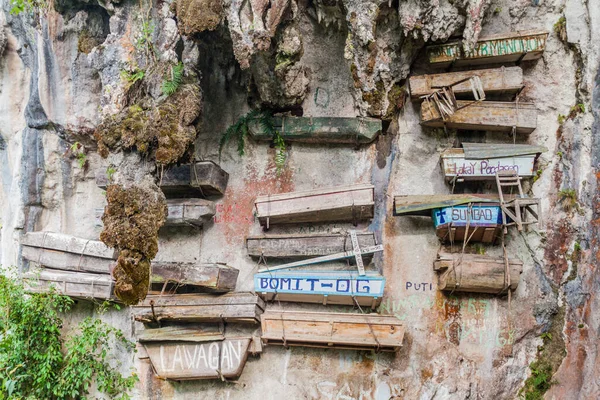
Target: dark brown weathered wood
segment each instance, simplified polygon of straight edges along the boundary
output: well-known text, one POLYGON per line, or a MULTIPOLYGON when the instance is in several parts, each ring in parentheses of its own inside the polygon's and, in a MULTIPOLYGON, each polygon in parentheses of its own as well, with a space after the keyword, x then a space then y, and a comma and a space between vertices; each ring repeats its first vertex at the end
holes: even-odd
POLYGON ((141 303, 132 307, 133 313, 136 320, 147 323, 161 321, 200 322, 217 322, 221 321, 247 323, 258 323, 260 314, 264 311, 265 305, 264 301, 254 294, 243 292, 238 292, 221 295, 187 294, 180 294, 157 296, 149 296, 141 303))
POLYGON ((362 350, 397 351, 402 345, 404 333, 404 328, 396 317, 373 314, 359 314, 277 311, 268 310, 261 317, 262 339, 265 344, 334 348, 362 350))
POLYGON ((151 281, 153 284, 169 282, 173 282, 179 285, 189 285, 201 287, 207 290, 218 292, 227 292, 235 289, 239 271, 238 269, 222 264, 200 264, 180 262, 159 262, 153 261, 151 281))
POLYGON ((509 277, 506 273, 506 266, 504 258, 473 254, 451 253, 440 252, 434 264, 434 270, 440 271, 438 286, 440 290, 466 292, 498 294, 504 293, 507 288, 515 291, 519 283, 523 267, 523 263, 519 260, 513 259, 508 259, 509 277))
POLYGON ((362 184, 361 185, 343 186, 325 189, 319 189, 263 196, 258 197, 255 201, 256 215, 261 225, 267 228, 271 225, 278 224, 316 222, 359 221, 372 218, 374 214, 374 185, 362 184))
MULTIPOLYGON (((517 133, 530 133, 536 129, 537 125, 537 109, 533 103, 517 102, 502 102, 488 101, 478 102, 469 106, 458 110, 444 121, 436 108, 432 102, 424 101, 421 106, 421 125, 431 127, 445 127, 459 129, 495 131, 511 132, 514 126, 517 133)), ((463 106, 470 101, 457 101, 459 107, 463 106)))
POLYGON ((157 376, 163 379, 182 380, 222 379, 220 378, 233 379, 238 378, 241 374, 247 359, 251 337, 241 337, 201 343, 197 342, 160 342, 156 343, 150 342, 144 344, 157 376))
MULTIPOLYGON (((253 257, 260 257, 261 255, 268 258, 301 258, 322 256, 352 250, 352 243, 349 234, 343 234, 308 234, 286 235, 273 235, 251 236, 246 239, 246 243, 249 255, 253 257)), ((375 237, 373 232, 357 232, 360 247, 363 248, 376 245, 375 237)))
POLYGON ((27 232, 21 238, 21 244, 26 246, 43 248, 47 249, 63 251, 80 255, 104 258, 111 259, 115 259, 117 254, 116 250, 108 247, 103 243, 99 241, 80 238, 60 233, 48 232, 27 232))
MULTIPOLYGON (((515 66, 516 67, 484 69, 413 76, 409 78, 410 91, 412 100, 418 100, 423 96, 429 95, 441 87, 449 86, 453 83, 475 76, 480 78, 484 91, 489 94, 515 93, 519 91, 523 88, 523 75, 521 67, 515 66)), ((472 97, 472 91, 468 82, 464 82, 452 88, 456 96, 472 97)))
POLYGON ((445 243, 462 242, 466 239, 469 239, 469 243, 476 242, 487 243, 491 244, 496 243, 500 237, 502 229, 501 225, 489 227, 477 227, 471 226, 467 232, 466 227, 462 226, 456 227, 451 227, 447 225, 436 228, 436 234, 441 241, 445 243))
POLYGON ((23 276, 27 291, 37 293, 44 293, 54 287, 57 292, 67 296, 86 299, 90 298, 104 300, 116 300, 114 293, 114 286, 112 278, 106 274, 92 274, 80 272, 65 271, 46 269, 32 269, 23 276))

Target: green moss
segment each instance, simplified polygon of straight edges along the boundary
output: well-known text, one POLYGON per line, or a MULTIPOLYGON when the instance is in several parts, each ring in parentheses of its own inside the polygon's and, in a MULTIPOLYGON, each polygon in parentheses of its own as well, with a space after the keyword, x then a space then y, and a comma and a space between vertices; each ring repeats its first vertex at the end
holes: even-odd
POLYGON ((398 112, 402 109, 405 103, 407 96, 407 92, 405 87, 398 84, 394 84, 388 93, 388 102, 389 102, 387 110, 383 118, 385 120, 390 120, 396 116, 398 112))
POLYGON ((553 27, 554 31, 561 40, 564 41, 566 40, 566 20, 565 16, 562 16, 554 25, 553 27))
POLYGON ((80 33, 78 39, 78 50, 80 53, 89 54, 93 48, 97 46, 101 43, 100 39, 93 37, 87 29, 83 29, 80 33))
POLYGON ((181 33, 187 36, 202 32, 206 30, 214 30, 220 24, 223 13, 222 0, 177 0, 175 8, 178 19, 178 26, 181 33))
POLYGON ((574 209, 579 209, 579 204, 577 194, 575 190, 570 188, 568 189, 563 189, 558 192, 558 196, 561 203, 562 203, 563 207, 566 211, 570 211, 574 209))

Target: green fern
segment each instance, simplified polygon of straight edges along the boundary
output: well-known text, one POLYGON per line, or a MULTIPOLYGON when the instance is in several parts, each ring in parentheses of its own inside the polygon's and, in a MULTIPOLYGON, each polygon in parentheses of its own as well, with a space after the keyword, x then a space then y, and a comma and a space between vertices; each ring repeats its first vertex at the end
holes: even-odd
POLYGON ((274 139, 274 143, 276 151, 275 160, 275 164, 277 169, 277 173, 280 174, 283 170, 287 158, 285 142, 279 131, 275 131, 274 139))
POLYGON ((183 82, 183 76, 184 66, 182 62, 179 63, 171 67, 171 71, 164 80, 162 84, 162 91, 164 95, 169 96, 175 93, 183 82))

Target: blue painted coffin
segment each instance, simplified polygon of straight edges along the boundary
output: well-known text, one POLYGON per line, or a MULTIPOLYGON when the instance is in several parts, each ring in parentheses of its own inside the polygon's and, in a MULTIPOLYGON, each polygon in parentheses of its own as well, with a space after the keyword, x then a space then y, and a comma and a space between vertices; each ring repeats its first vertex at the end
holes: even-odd
POLYGON ((268 302, 273 300, 330 304, 353 305, 357 303, 362 306, 376 307, 380 303, 384 292, 385 278, 378 273, 368 272, 364 275, 359 275, 357 271, 309 271, 282 272, 262 272, 254 275, 255 292, 268 302))
POLYGON ((461 205, 437 209, 433 209, 432 216, 435 228, 452 223, 453 227, 467 226, 467 220, 470 226, 475 227, 495 227, 502 224, 501 207, 493 205, 474 204, 469 207, 468 205, 461 205))

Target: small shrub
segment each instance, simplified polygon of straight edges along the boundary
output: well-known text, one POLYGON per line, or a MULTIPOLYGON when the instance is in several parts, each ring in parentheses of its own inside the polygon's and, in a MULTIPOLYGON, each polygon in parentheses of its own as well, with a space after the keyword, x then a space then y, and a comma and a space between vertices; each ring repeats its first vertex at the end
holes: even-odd
POLYGON ((570 211, 573 209, 578 209, 579 205, 577 195, 575 189, 563 189, 558 192, 559 198, 564 207, 566 211, 570 211))
POLYGON ((136 68, 132 71, 122 70, 120 76, 121 74, 121 79, 126 82, 126 88, 130 87, 137 82, 142 80, 145 76, 145 71, 141 69, 136 68))

